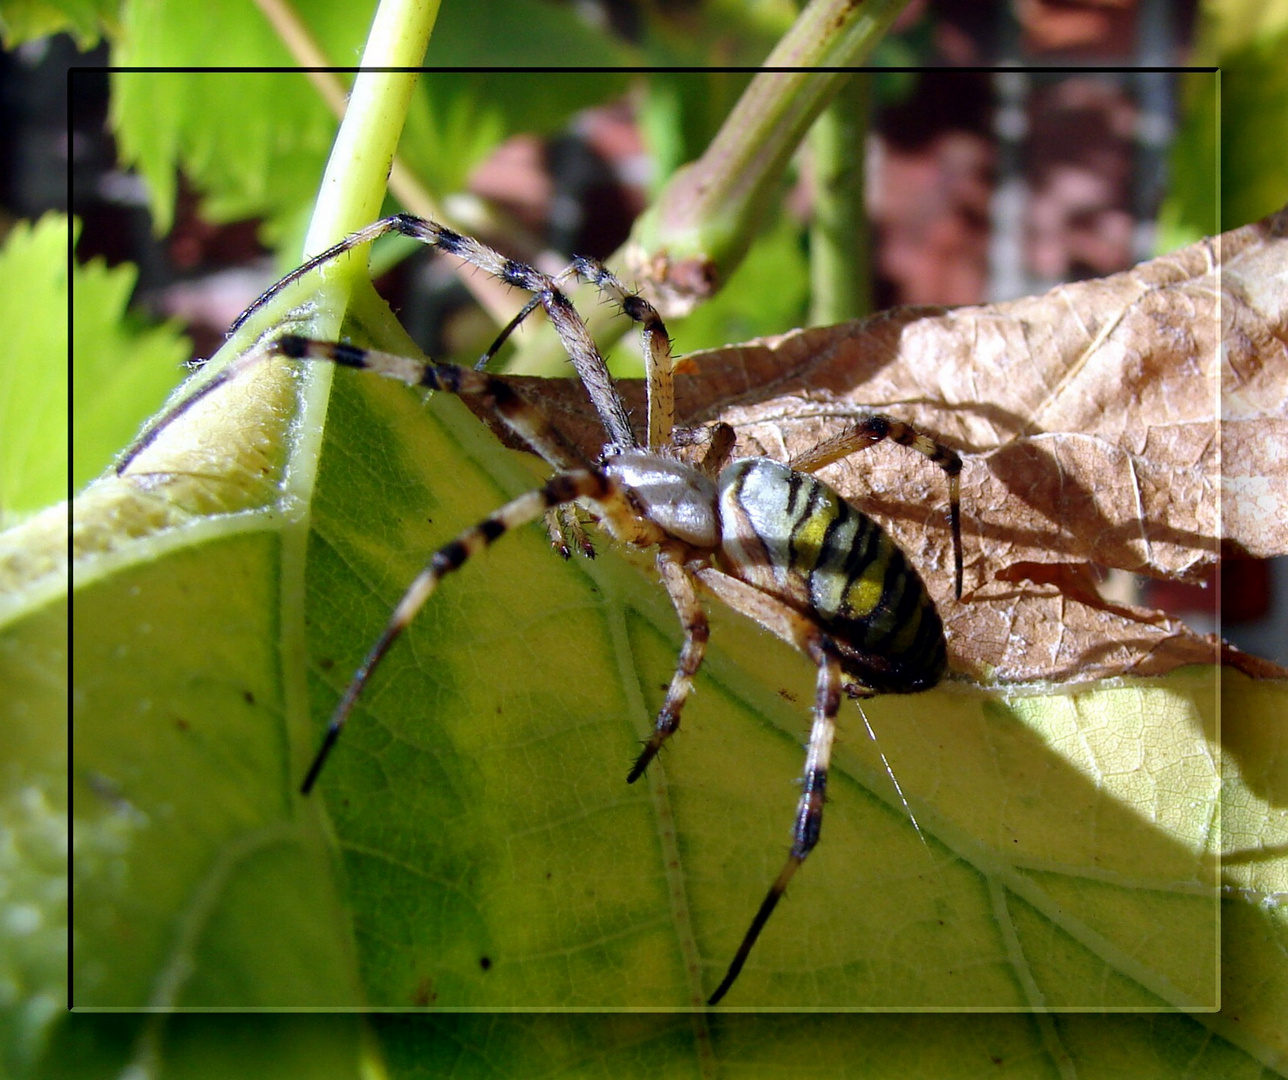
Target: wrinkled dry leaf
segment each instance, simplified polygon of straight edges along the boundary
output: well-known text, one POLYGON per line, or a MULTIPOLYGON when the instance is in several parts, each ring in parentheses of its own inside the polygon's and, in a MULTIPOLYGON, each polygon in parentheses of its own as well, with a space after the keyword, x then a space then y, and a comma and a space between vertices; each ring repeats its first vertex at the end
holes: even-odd
MULTIPOLYGON (((686 357, 677 380, 677 417, 687 425, 726 421, 738 431, 737 452, 784 460, 825 440, 864 412, 881 411, 915 423, 963 453, 962 496, 966 564, 965 603, 953 600, 945 480, 940 469, 898 446, 881 446, 827 467, 819 474, 888 527, 924 574, 947 620, 955 669, 982 680, 1073 680, 1121 674, 1157 675, 1183 664, 1218 661, 1218 643, 1158 613, 1104 603, 1094 593, 1092 566, 1188 582, 1201 580, 1223 550, 1263 556, 1288 552, 1288 474, 1283 465, 1288 434, 1288 215, 1288 211, 1103 279, 1061 286, 1041 296, 954 310, 904 308, 838 326, 811 329, 686 357)), ((602 437, 579 386, 567 380, 521 380, 524 395, 540 402, 589 455, 597 454, 602 437)), ((633 416, 644 415, 642 386, 622 387, 633 416)))

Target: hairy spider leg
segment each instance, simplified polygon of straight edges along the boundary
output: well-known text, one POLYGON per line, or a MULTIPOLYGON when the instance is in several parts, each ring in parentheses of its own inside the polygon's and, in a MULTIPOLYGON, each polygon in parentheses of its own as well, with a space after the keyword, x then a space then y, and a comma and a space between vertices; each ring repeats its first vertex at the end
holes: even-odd
MULTIPOLYGON (((435 590, 440 580, 514 528, 535 520, 553 508, 584 497, 599 503, 623 499, 618 484, 596 469, 558 473, 539 489, 517 497, 437 550, 403 595, 379 638, 362 661, 330 719, 321 745, 301 785, 301 793, 307 796, 313 787, 357 700, 377 666, 390 647, 411 622, 435 590)), ((464 369, 456 369, 468 374, 477 374, 464 369)))
POLYGON ((759 936, 797 870, 817 844, 821 832, 829 764, 844 679, 839 656, 831 639, 813 620, 783 605, 774 603, 767 594, 715 568, 701 568, 695 574, 703 588, 729 606, 755 619, 764 627, 811 658, 818 666, 817 685, 801 793, 794 820, 792 843, 787 860, 765 896, 722 979, 706 1004, 716 1005, 735 982, 759 936))
POLYGON ((675 672, 664 702, 655 720, 654 730, 628 773, 627 783, 634 783, 641 777, 664 743, 679 727, 682 710, 692 689, 692 681, 702 664, 709 635, 708 619, 697 596, 694 579, 684 565, 682 552, 663 545, 657 556, 657 568, 670 597, 685 635, 675 672))
POLYGON ((949 521, 954 554, 955 594, 960 601, 963 582, 963 559, 960 517, 960 476, 962 461, 957 453, 912 425, 882 414, 872 414, 862 418, 836 436, 789 460, 788 467, 799 471, 813 473, 829 464, 888 439, 919 452, 945 471, 949 486, 949 521))
MULTIPOLYGON (((673 362, 670 339, 664 323, 656 309, 637 292, 629 289, 600 262, 590 257, 577 256, 567 268, 551 280, 558 288, 569 277, 574 275, 612 299, 629 318, 639 324, 646 373, 648 421, 646 448, 653 449, 670 445, 674 423, 673 362)), ((533 296, 505 327, 476 364, 476 369, 483 370, 515 330, 542 302, 539 294, 533 296)))
MULTIPOLYGON (((534 293, 534 299, 545 309, 597 411, 612 444, 621 450, 639 447, 624 406, 614 388, 606 364, 570 301, 560 289, 557 280, 522 262, 505 257, 487 245, 431 221, 408 214, 398 214, 380 220, 352 234, 309 260, 267 289, 233 324, 229 333, 235 332, 253 313, 302 276, 360 246, 395 232, 458 258, 489 273, 506 283, 534 293)), ((536 305, 530 302, 502 333, 501 342, 536 305)))
POLYGON ((839 659, 830 649, 826 635, 821 635, 811 651, 811 657, 819 665, 813 720, 810 732, 802 790, 793 825, 793 842, 786 862, 760 905, 721 982, 706 1002, 710 1007, 718 1004, 738 977, 753 947, 795 873, 817 844, 821 829, 831 749, 835 734, 835 718, 839 710, 841 675, 839 659))
POLYGON ((670 445, 674 423, 673 360, 669 335, 659 314, 653 306, 638 293, 628 289, 599 261, 586 257, 576 257, 568 270, 617 302, 624 313, 640 326, 646 370, 648 424, 647 447, 651 450, 670 445))
POLYGON ((294 359, 320 359, 354 369, 367 370, 408 385, 443 391, 459 396, 478 398, 496 412, 510 429, 544 459, 559 469, 566 470, 589 467, 582 454, 564 438, 542 411, 532 406, 503 380, 489 374, 438 362, 420 360, 352 345, 306 338, 298 335, 282 335, 267 346, 268 352, 294 359))

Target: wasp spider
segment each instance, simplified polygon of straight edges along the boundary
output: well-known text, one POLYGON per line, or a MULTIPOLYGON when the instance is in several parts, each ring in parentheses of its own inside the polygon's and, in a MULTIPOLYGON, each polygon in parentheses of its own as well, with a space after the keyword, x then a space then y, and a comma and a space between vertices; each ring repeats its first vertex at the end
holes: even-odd
MULTIPOLYGON (((709 430, 705 458, 695 466, 680 459, 673 427, 672 360, 666 331, 659 314, 594 260, 580 259, 553 278, 428 220, 398 214, 371 225, 310 260, 265 293, 250 310, 320 264, 389 232, 404 234, 466 261, 534 294, 479 364, 480 368, 519 322, 538 306, 546 309, 604 425, 608 440, 598 461, 590 462, 506 382, 485 372, 288 334, 276 338, 260 353, 330 362, 479 401, 558 471, 541 487, 509 502, 435 552, 404 594, 334 710, 321 745, 301 785, 306 795, 312 788, 347 719, 381 659, 447 575, 512 529, 552 513, 567 512, 556 530, 570 527, 572 505, 583 507, 617 542, 656 551, 656 566, 681 624, 685 641, 653 731, 625 778, 636 782, 676 729, 709 638, 700 592, 710 594, 808 655, 818 670, 803 782, 787 859, 756 912, 723 978, 707 1001, 714 1006, 730 989, 791 878, 819 840, 835 720, 843 690, 855 697, 926 690, 939 682, 948 667, 942 621, 918 573, 884 530, 810 472, 888 438, 916 451, 943 469, 947 477, 957 596, 961 595, 962 563, 959 514, 959 455, 907 423, 874 413, 787 464, 764 458, 730 460, 735 434, 723 423, 709 430), (641 447, 597 347, 560 285, 573 275, 594 284, 642 327, 648 387, 648 432, 641 447)), ((253 353, 240 367, 232 364, 197 394, 202 397, 258 357, 253 353)), ((118 463, 118 472, 154 436, 160 424, 118 463)), ((195 395, 162 421, 162 426, 193 403, 195 395)))

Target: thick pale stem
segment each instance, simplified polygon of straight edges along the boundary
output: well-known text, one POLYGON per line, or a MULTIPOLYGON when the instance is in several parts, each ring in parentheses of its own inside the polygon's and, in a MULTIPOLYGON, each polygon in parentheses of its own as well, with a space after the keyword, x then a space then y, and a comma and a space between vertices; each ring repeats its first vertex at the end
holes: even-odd
MULTIPOLYGON (((778 191, 789 159, 850 72, 814 69, 862 64, 906 5, 907 0, 813 0, 765 61, 766 69, 754 78, 701 159, 677 171, 653 205, 637 222, 630 241, 606 261, 645 281, 660 266, 667 267, 651 296, 666 319, 682 315, 729 278, 747 252, 766 206, 778 191)), ((536 341, 515 357, 510 370, 536 374, 559 374, 565 368, 562 356, 549 341, 536 341)), ((623 331, 606 324, 605 316, 576 298, 579 308, 590 312, 587 322, 596 340, 612 340, 623 331)))

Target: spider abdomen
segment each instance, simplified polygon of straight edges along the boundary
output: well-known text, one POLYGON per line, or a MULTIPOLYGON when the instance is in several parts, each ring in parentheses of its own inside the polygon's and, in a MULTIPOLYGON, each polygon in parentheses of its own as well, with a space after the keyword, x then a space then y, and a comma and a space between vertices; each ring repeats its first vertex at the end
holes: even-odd
POLYGON ((947 668, 943 624, 919 574, 886 532, 822 481, 767 458, 737 460, 719 476, 720 558, 726 572, 814 617, 838 648, 844 670, 870 690, 882 692, 914 692, 937 684, 947 668))

